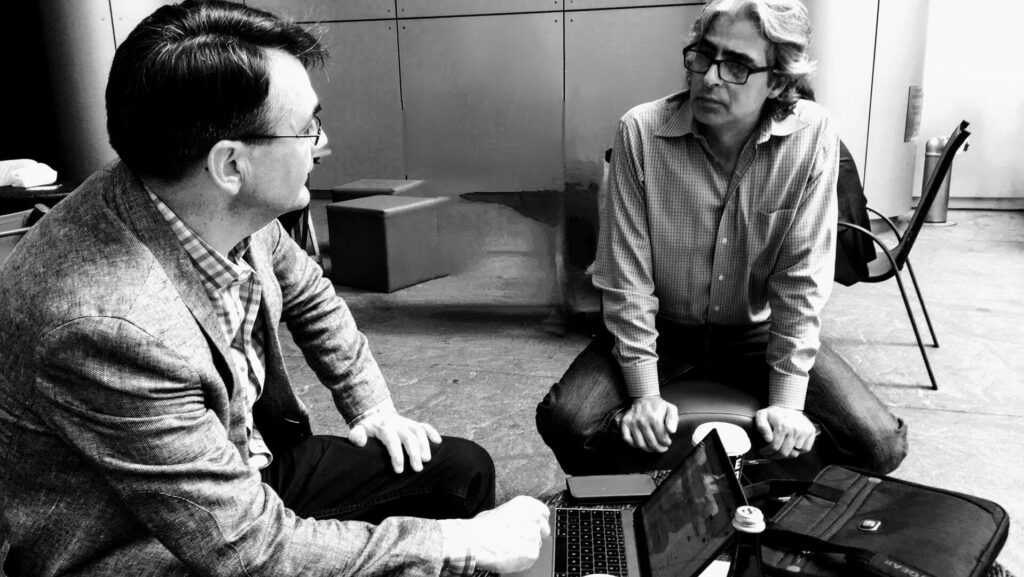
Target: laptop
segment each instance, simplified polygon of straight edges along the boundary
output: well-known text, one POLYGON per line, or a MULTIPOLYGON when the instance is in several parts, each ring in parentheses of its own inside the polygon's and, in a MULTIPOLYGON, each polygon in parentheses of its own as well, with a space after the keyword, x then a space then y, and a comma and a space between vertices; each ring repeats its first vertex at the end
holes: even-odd
MULTIPOLYGON (((747 503, 717 431, 713 429, 649 496, 634 509, 613 509, 588 506, 551 508, 551 536, 544 540, 538 561, 527 571, 504 575, 508 577, 582 577, 593 574, 604 574, 628 577, 698 577, 732 544, 735 533, 732 522, 735 509, 747 503)), ((717 568, 707 570, 723 573, 720 561, 717 568)))

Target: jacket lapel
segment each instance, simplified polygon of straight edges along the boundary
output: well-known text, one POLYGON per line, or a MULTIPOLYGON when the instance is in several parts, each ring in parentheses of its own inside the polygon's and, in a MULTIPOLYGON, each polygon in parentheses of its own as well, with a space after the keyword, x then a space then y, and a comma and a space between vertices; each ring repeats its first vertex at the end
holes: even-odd
POLYGON ((114 185, 107 189, 108 201, 120 218, 148 248, 203 331, 215 354, 214 360, 230 394, 235 390, 234 375, 231 368, 229 347, 214 309, 190 258, 149 197, 140 180, 118 161, 111 169, 111 181, 114 185))

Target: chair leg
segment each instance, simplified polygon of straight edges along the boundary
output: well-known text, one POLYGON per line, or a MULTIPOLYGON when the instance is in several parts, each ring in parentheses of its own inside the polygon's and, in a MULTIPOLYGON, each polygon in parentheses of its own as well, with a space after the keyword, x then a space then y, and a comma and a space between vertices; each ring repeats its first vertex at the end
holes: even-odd
POLYGON ((939 347, 936 335, 921 292, 910 262, 908 258, 906 262, 906 267, 909 273, 925 317, 928 328, 935 348, 939 347))
POLYGON ((937 390, 938 388, 925 348, 923 344, 919 330, 899 271, 898 270, 894 276, 896 279, 915 335, 918 346, 923 358, 924 362, 931 384, 932 390, 937 390))

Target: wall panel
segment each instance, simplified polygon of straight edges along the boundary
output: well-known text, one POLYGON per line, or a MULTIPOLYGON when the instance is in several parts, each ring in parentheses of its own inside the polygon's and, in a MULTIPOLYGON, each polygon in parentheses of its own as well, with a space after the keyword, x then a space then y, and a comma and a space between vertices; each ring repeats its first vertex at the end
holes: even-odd
POLYGON ((397 34, 395 21, 366 21, 323 24, 326 31, 325 42, 331 53, 325 71, 312 73, 312 81, 324 111, 319 115, 330 140, 331 155, 323 159, 311 176, 312 189, 324 189, 362 178, 402 178, 405 173, 403 158, 403 138, 397 34))
POLYGON ((598 182, 601 176, 604 151, 612 146, 618 119, 631 107, 683 89, 684 75, 681 56, 684 39, 702 6, 673 6, 620 10, 606 10, 568 13, 565 31, 566 70, 565 125, 566 180, 588 184, 598 182))
POLYGON ((832 0, 805 0, 812 20, 813 32, 811 55, 819 64, 814 81, 817 100, 829 111, 839 128, 840 136, 851 152, 863 177, 865 172, 872 79, 874 63, 875 26, 878 8, 878 0, 861 0, 857 2, 836 2, 832 0))
POLYGON ((703 6, 704 2, 698 1, 680 2, 680 0, 564 0, 566 11, 577 10, 608 9, 629 8, 645 8, 653 6, 665 6, 694 5, 699 7, 703 6))
POLYGON ((246 4, 282 15, 286 15, 300 22, 339 21, 350 20, 383 19, 395 18, 394 0, 246 0, 246 4))
POLYGON ((563 8, 564 0, 397 0, 399 18, 406 18, 456 16, 498 14, 554 11, 560 12, 563 8))
POLYGON ((402 21, 399 26, 405 120, 405 159, 408 178, 432 180, 440 189, 452 192, 561 189, 564 183, 562 153, 562 22, 559 14, 520 14, 402 21))

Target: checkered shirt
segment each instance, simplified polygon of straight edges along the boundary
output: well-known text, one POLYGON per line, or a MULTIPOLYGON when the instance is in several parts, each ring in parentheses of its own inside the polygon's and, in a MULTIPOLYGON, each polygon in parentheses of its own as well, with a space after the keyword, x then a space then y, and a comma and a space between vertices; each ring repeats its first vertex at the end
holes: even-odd
POLYGON ((819 345, 819 314, 830 294, 833 280, 837 212, 838 136, 823 108, 812 102, 800 101, 794 113, 782 121, 763 118, 744 147, 731 175, 716 158, 694 120, 686 91, 635 107, 620 120, 611 162, 607 197, 603 209, 594 284, 602 290, 606 325, 616 338, 615 354, 623 370, 629 394, 634 397, 658 394, 655 317, 688 326, 745 326, 772 320, 766 358, 770 367, 769 404, 802 410, 810 370, 819 345))
POLYGON ((219 253, 191 229, 164 203, 147 188, 150 197, 190 257, 215 310, 230 347, 232 363, 237 374, 245 375, 243 390, 246 395, 246 424, 249 435, 250 464, 257 468, 264 468, 272 459, 271 452, 254 426, 252 410, 261 393, 265 381, 263 327, 258 313, 261 300, 261 284, 253 269, 243 258, 249 246, 249 238, 245 239, 232 248, 227 257, 219 253))

